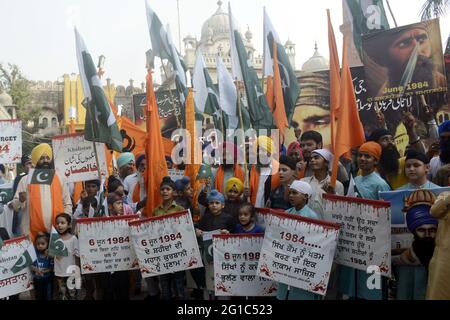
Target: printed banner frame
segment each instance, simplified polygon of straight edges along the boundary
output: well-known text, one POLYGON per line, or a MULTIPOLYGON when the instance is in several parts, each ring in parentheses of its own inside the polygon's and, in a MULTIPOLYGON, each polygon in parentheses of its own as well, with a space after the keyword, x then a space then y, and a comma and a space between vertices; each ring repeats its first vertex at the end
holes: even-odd
POLYGON ((0 120, 0 163, 4 164, 9 163, 20 163, 22 155, 22 120, 11 119, 13 120, 0 120))

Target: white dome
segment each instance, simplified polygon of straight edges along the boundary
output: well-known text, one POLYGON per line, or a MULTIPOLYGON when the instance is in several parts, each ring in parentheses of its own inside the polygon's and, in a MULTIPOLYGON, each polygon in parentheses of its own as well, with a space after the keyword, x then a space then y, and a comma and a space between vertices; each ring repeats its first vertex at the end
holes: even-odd
POLYGON ((3 93, 0 93, 0 106, 12 106, 13 104, 13 100, 11 96, 5 92, 1 92, 3 93))
MULTIPOLYGON (((229 20, 228 13, 222 10, 222 1, 219 0, 217 3, 219 7, 215 13, 207 20, 205 22, 202 27, 201 36, 201 42, 205 43, 212 39, 228 38, 230 30, 229 27, 229 20)), ((240 31, 235 21, 233 22, 236 27, 240 31)))
POLYGON ((315 50, 314 54, 309 60, 304 63, 302 67, 302 71, 307 72, 315 72, 320 71, 329 70, 329 61, 318 52, 318 48, 316 43, 315 48, 315 50))

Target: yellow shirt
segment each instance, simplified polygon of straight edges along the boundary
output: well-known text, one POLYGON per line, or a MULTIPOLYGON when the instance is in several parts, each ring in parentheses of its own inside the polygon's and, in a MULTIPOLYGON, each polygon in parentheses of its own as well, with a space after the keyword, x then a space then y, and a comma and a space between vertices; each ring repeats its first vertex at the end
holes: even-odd
POLYGON ((167 210, 165 208, 164 210, 163 204, 159 205, 158 207, 153 210, 153 215, 156 216, 158 216, 184 211, 186 210, 182 207, 178 205, 177 205, 175 201, 173 201, 171 205, 167 210))

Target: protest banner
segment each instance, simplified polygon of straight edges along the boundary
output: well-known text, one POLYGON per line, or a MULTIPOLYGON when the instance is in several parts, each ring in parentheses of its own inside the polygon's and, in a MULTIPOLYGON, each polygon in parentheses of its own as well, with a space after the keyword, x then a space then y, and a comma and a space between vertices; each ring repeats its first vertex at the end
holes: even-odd
POLYGON ((279 212, 272 211, 266 220, 266 229, 261 251, 257 275, 320 295, 324 296, 327 291, 331 268, 336 248, 339 231, 339 225, 332 223, 279 212))
POLYGON ((439 20, 435 19, 362 36, 363 60, 368 90, 368 102, 390 99, 394 99, 404 96, 423 95, 447 91, 447 84, 445 75, 444 62, 439 20))
POLYGON ((183 211, 177 213, 160 216, 137 221, 129 222, 133 246, 139 261, 140 270, 144 278, 156 276, 175 272, 203 267, 191 215, 189 211, 183 211))
POLYGON ((30 241, 25 237, 21 237, 8 240, 6 240, 0 250, 0 299, 21 293, 33 289, 32 280, 32 274, 29 266, 15 273, 11 270, 22 256, 30 244, 30 241))
POLYGON ((22 155, 22 121, 16 120, 0 120, 0 164, 13 163, 20 163, 22 155))
POLYGON ((80 251, 81 269, 83 274, 107 272, 112 272, 138 269, 139 264, 131 242, 131 237, 128 222, 139 219, 139 215, 130 215, 128 216, 89 218, 77 219, 77 225, 80 251))
POLYGON ((257 268, 261 250, 264 234, 222 234, 213 236, 214 253, 215 295, 218 296, 275 296, 277 287, 276 283, 271 280, 257 276, 257 268))
MULTIPOLYGON (((380 198, 387 202, 390 202, 391 206, 391 242, 392 254, 393 256, 401 254, 405 250, 411 247, 414 237, 408 230, 405 217, 405 213, 403 211, 405 200, 414 190, 398 190, 396 191, 380 192, 380 198)), ((430 189, 437 197, 441 192, 450 192, 450 187, 446 187, 442 188, 430 189)))
POLYGON ((391 273, 391 269, 390 265, 391 259, 391 221, 390 204, 387 202, 340 196, 328 194, 324 194, 325 208, 324 216, 325 220, 341 225, 335 260, 336 263, 354 268, 359 270, 366 271, 369 266, 377 266, 381 275, 389 277, 391 273))
MULTIPOLYGON (((99 179, 96 158, 94 150, 93 142, 85 140, 83 133, 79 133, 75 134, 63 135, 52 137, 52 143, 55 167, 59 175, 66 177, 68 182, 88 181, 89 180, 99 179)), ((96 143, 96 146, 100 171, 102 178, 107 178, 107 169, 104 144, 100 143, 96 143)))

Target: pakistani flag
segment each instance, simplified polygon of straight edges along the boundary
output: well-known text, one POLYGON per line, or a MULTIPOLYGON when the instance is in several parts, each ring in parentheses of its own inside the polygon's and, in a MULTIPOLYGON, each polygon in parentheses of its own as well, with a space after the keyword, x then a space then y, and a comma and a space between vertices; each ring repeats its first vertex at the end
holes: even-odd
POLYGON ((197 175, 196 180, 206 179, 211 178, 212 180, 213 176, 211 169, 211 166, 204 163, 202 163, 200 167, 197 175))
POLYGON ((32 265, 32 264, 37 258, 34 246, 31 242, 25 252, 21 255, 17 261, 13 266, 10 271, 14 273, 14 274, 19 272, 24 269, 32 265))
POLYGON ((245 87, 250 118, 254 129, 271 129, 275 128, 274 120, 268 105, 259 80, 256 73, 248 56, 240 34, 234 25, 234 19, 231 12, 231 7, 229 2, 230 41, 233 78, 238 80, 242 80, 245 87))
POLYGON ((217 67, 217 74, 220 100, 220 104, 221 108, 228 118, 228 129, 240 129, 239 122, 239 116, 237 108, 237 93, 235 84, 231 76, 221 58, 218 56, 216 57, 217 67))
POLYGON ((85 130, 85 139, 89 141, 93 141, 105 143, 110 150, 122 152, 122 138, 113 112, 105 96, 102 85, 92 58, 85 44, 83 39, 75 28, 77 55, 81 81, 83 86, 85 99, 84 106, 86 107, 85 130))
POLYGON ((49 256, 56 257, 64 257, 68 256, 68 250, 65 245, 60 235, 52 225, 52 230, 49 243, 49 247, 48 252, 49 256))
POLYGON ((226 130, 228 127, 228 122, 219 105, 219 97, 215 87, 214 86, 211 78, 207 70, 201 50, 199 48, 197 55, 196 61, 193 74, 193 86, 195 91, 194 98, 196 106, 200 112, 205 113, 213 117, 215 128, 219 130, 226 130))
POLYGON ((390 29, 389 24, 382 0, 343 0, 344 24, 349 23, 351 24, 355 46, 358 52, 360 57, 362 57, 362 47, 361 36, 382 30, 386 30, 390 29))
POLYGON ((273 63, 273 42, 275 42, 277 50, 278 66, 280 73, 285 107, 286 115, 289 124, 291 123, 294 113, 296 104, 300 91, 300 87, 297 81, 297 78, 284 48, 264 8, 264 43, 263 41, 264 49, 264 77, 271 76, 273 77, 273 72, 274 68, 273 63))
POLYGON ((31 169, 29 174, 28 175, 28 184, 36 184, 47 185, 51 185, 52 182, 56 172, 54 169, 31 169))
MULTIPOLYGON (((186 74, 187 68, 180 54, 173 43, 169 26, 165 30, 159 18, 146 1, 146 12, 147 20, 153 55, 169 61, 172 66, 176 88, 177 90, 179 100, 183 106, 184 105, 188 94, 186 74)), ((185 119, 184 110, 183 108, 181 111, 181 119, 185 119)))
POLYGON ((13 193, 13 183, 11 182, 9 183, 5 183, 1 185, 0 186, 0 204, 6 204, 13 199, 14 194, 13 193))

